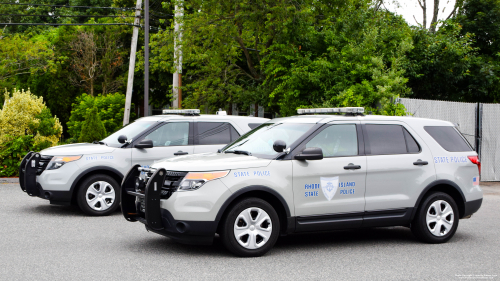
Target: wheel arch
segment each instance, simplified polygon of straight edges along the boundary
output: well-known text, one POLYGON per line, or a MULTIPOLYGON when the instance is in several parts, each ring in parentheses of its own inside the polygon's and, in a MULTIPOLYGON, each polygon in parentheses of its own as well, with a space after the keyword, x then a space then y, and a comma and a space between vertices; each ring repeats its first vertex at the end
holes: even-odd
POLYGON ((412 221, 422 201, 426 196, 433 192, 441 192, 445 193, 449 195, 453 198, 457 205, 459 210, 459 218, 462 218, 465 214, 465 204, 466 200, 464 195, 462 191, 459 186, 455 183, 451 181, 447 180, 437 180, 426 186, 426 187, 421 193, 416 201, 414 210, 411 219, 412 221))
POLYGON ((245 198, 254 197, 259 198, 266 201, 271 204, 278 214, 280 222, 280 233, 287 233, 290 228, 296 226, 291 224, 290 216, 291 217, 290 209, 287 203, 283 197, 277 192, 269 187, 257 185, 252 186, 248 186, 239 190, 231 195, 222 205, 218 212, 216 217, 217 227, 217 232, 219 232, 220 223, 223 217, 228 213, 232 206, 241 200, 245 198))
POLYGON ((76 204, 76 194, 78 193, 78 189, 80 184, 86 177, 97 174, 104 174, 110 176, 117 181, 118 184, 120 185, 124 176, 122 173, 115 169, 111 167, 105 166, 97 166, 88 169, 79 174, 75 180, 74 180, 70 189, 71 197, 71 202, 72 204, 76 204))

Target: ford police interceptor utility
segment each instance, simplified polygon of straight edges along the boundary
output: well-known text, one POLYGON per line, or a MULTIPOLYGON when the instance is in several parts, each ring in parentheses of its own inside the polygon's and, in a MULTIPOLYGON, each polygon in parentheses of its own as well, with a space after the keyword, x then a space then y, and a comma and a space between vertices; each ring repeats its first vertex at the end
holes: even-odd
POLYGON ((332 115, 305 115, 270 120, 242 136, 218 152, 184 156, 158 161, 149 168, 144 168, 139 165, 132 167, 123 180, 121 192, 123 216, 129 221, 139 221, 146 225, 146 229, 184 243, 210 244, 217 232, 228 250, 239 256, 259 256, 270 250, 280 235, 302 232, 387 226, 409 226, 417 238, 428 243, 444 243, 455 234, 460 219, 470 217, 482 204, 482 191, 479 185, 480 164, 476 153, 452 124, 444 121, 407 117, 362 115, 364 108, 336 108, 332 109, 301 109, 298 114, 345 112, 344 116, 332 115))
POLYGON ((229 116, 220 110, 217 115, 199 115, 199 110, 164 110, 162 115, 141 118, 130 124, 99 142, 94 144, 86 143, 65 145, 49 148, 37 153, 30 152, 23 159, 20 166, 20 187, 31 196, 36 196, 50 200, 50 204, 64 204, 77 203, 82 211, 90 215, 108 215, 117 209, 119 205, 119 186, 124 174, 136 163, 147 167, 157 160, 182 155, 215 151, 238 138, 245 133, 268 120, 264 118, 252 117, 229 116))

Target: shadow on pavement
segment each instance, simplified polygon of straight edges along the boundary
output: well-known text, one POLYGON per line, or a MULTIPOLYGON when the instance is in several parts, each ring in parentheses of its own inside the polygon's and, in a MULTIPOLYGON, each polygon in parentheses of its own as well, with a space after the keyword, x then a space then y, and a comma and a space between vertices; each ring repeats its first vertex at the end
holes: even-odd
MULTIPOLYGON (((274 247, 269 254, 283 252, 297 251, 304 250, 308 248, 332 248, 332 250, 339 247, 365 247, 368 245, 385 245, 385 247, 389 247, 402 244, 421 244, 415 238, 408 228, 400 227, 393 227, 389 228, 376 228, 340 231, 296 234, 280 237, 274 247)), ((194 255, 199 256, 222 257, 235 257, 225 249, 220 238, 216 235, 213 245, 187 245, 176 243, 172 239, 165 237, 160 236, 152 238, 147 238, 138 243, 136 242, 128 245, 129 250, 136 252, 144 251, 149 253, 153 252, 159 255, 172 254, 177 255, 190 256, 194 255)), ((454 238, 455 241, 459 239, 454 238)))
MULTIPOLYGON (((82 212, 78 206, 70 205, 71 206, 57 205, 52 205, 48 204, 43 204, 32 206, 34 205, 28 206, 30 205, 20 208, 20 212, 23 212, 31 214, 48 215, 66 216, 77 217, 94 217, 86 214, 82 212)), ((119 208, 118 210, 109 216, 116 217, 121 216, 121 212, 119 208)))

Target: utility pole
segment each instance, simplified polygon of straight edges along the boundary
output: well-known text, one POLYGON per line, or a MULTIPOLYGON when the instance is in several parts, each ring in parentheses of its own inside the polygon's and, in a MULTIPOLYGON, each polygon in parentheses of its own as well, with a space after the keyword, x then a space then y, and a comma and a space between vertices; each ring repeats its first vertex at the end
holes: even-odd
POLYGON ((145 30, 144 37, 145 35, 144 62, 144 116, 148 116, 149 112, 149 0, 145 0, 144 3, 144 20, 145 24, 144 25, 145 30))
POLYGON ((139 30, 140 18, 141 12, 141 8, 142 0, 137 0, 135 15, 134 25, 133 32, 131 47, 129 68, 126 95, 125 108, 124 112, 123 127, 129 123, 131 102, 133 86, 135 65, 137 45, 139 30))
POLYGON ((173 97, 172 108, 181 108, 182 104, 182 92, 181 88, 182 84, 182 28, 183 6, 183 0, 179 0, 179 5, 175 5, 174 30, 174 58, 175 70, 173 74, 173 97))

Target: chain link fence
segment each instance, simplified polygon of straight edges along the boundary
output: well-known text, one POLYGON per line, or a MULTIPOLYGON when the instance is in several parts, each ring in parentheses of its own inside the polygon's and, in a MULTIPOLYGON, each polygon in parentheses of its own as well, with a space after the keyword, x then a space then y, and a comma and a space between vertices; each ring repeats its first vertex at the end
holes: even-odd
POLYGON ((451 122, 455 124, 457 128, 465 137, 480 156, 481 164, 481 181, 500 181, 500 104, 491 104, 469 103, 443 101, 400 98, 399 103, 403 104, 411 115, 415 117, 437 119, 451 122))

